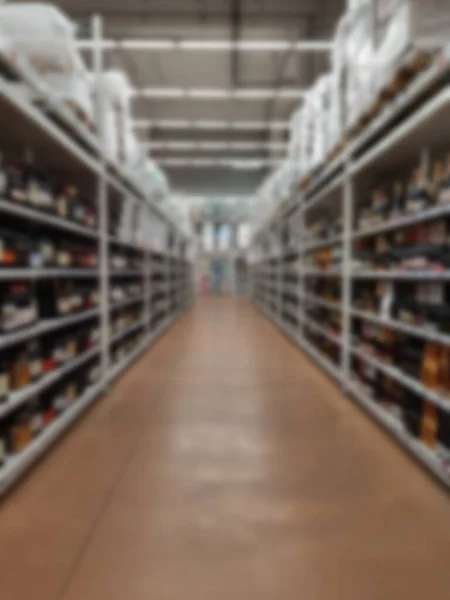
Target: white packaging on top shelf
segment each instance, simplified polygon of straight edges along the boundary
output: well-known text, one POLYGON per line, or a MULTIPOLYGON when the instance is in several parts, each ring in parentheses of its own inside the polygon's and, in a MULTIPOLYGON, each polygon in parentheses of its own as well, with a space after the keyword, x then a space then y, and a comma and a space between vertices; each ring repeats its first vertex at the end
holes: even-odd
POLYGON ((300 178, 309 175, 312 167, 312 154, 314 130, 313 109, 310 99, 310 91, 305 97, 300 124, 301 137, 300 152, 300 178))
POLYGON ((290 121, 289 132, 288 156, 291 161, 295 162, 299 162, 301 153, 301 126, 302 112, 301 108, 295 111, 290 121))
POLYGON ((427 55, 427 50, 434 49, 445 46, 450 41, 450 6, 448 0, 376 0, 377 53, 377 71, 376 76, 379 89, 391 80, 399 66, 408 58, 411 65, 418 68, 427 55))
POLYGON ((99 81, 93 78, 93 95, 101 92, 103 103, 101 116, 105 130, 105 136, 108 155, 121 163, 127 162, 127 143, 130 143, 131 128, 130 107, 130 101, 132 89, 126 74, 119 70, 110 70, 101 74, 99 81), (96 88, 100 86, 100 91, 96 88))
POLYGON ((344 131, 344 99, 345 87, 344 38, 338 30, 333 42, 333 49, 331 55, 331 67, 329 87, 329 106, 327 122, 327 141, 328 151, 335 149, 336 145, 341 142, 344 131))
POLYGON ((24 55, 35 69, 42 73, 55 73, 66 74, 73 73, 78 69, 79 63, 78 55, 75 45, 75 26, 64 13, 51 4, 37 3, 0 4, 0 36, 8 41, 11 52, 24 55))
POLYGON ((305 154, 307 158, 304 164, 307 166, 307 171, 311 172, 321 167, 325 161, 327 148, 327 142, 326 140, 329 104, 330 88, 330 78, 328 74, 318 79, 316 83, 309 92, 304 107, 304 118, 306 121, 306 126, 304 129, 305 141, 307 148, 305 154))
POLYGON ((367 111, 373 102, 374 97, 375 63, 375 48, 373 8, 369 0, 359 8, 344 17, 346 23, 342 33, 345 37, 344 54, 347 67, 346 97, 345 101, 346 123, 347 128, 352 128, 367 111))
POLYGON ((73 73, 69 74, 61 74, 55 73, 43 74, 43 78, 49 90, 49 94, 58 101, 70 106, 78 116, 87 121, 93 124, 94 118, 93 104, 91 90, 91 83, 89 75, 82 66, 73 73))

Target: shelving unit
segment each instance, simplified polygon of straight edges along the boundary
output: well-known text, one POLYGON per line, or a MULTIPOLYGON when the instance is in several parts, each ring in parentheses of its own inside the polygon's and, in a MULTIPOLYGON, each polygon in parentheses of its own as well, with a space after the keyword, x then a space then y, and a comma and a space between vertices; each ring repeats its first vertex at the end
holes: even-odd
POLYGON ((392 331, 409 339, 436 344, 443 348, 449 346, 450 334, 432 327, 408 322, 384 313, 366 310, 354 303, 357 286, 380 282, 392 285, 443 283, 450 281, 450 271, 443 269, 369 268, 356 264, 355 243, 449 217, 450 204, 436 205, 363 228, 357 226, 357 211, 367 199, 371 191, 399 171, 407 172, 430 156, 450 149, 443 127, 450 115, 450 55, 448 47, 438 55, 429 69, 422 74, 365 129, 349 142, 341 155, 323 168, 314 178, 307 189, 299 191, 283 205, 279 206, 254 233, 249 258, 251 265, 251 296, 266 316, 338 383, 346 393, 440 480, 446 487, 450 487, 450 450, 439 442, 426 444, 419 432, 415 433, 389 402, 381 401, 374 391, 378 378, 384 376, 415 396, 426 410, 425 403, 439 410, 442 416, 450 412, 450 397, 444 391, 430 388, 419 379, 384 360, 365 347, 362 328, 369 327, 392 331), (284 269, 286 254, 295 257, 290 265, 297 277, 282 280, 281 295, 293 297, 288 311, 274 300, 280 292, 274 285, 273 278, 284 269), (325 216, 338 226, 325 237, 314 238, 309 235, 311 225, 325 216), (366 368, 375 373, 372 387, 363 382, 358 373, 366 368), (327 261, 322 262, 320 252, 327 252, 327 261))
MULTIPOLYGON (((0 267, 0 282, 5 286, 8 282, 23 281, 35 285, 39 282, 76 281, 87 282, 96 300, 90 307, 56 318, 39 318, 27 326, 0 335, 0 351, 7 360, 10 350, 32 340, 39 341, 65 332, 71 327, 90 326, 87 347, 56 363, 36 380, 16 391, 11 391, 0 405, 0 435, 6 420, 70 375, 85 367, 90 369, 86 384, 78 387, 82 390, 65 409, 56 413, 23 449, 7 456, 2 467, 0 459, 0 496, 10 489, 39 458, 119 375, 167 329, 189 307, 192 297, 192 267, 187 257, 189 240, 163 205, 157 204, 130 176, 123 165, 112 162, 105 151, 101 136, 91 132, 66 106, 56 101, 40 84, 39 77, 18 57, 13 64, 8 57, 0 55, 4 67, 0 79, 1 151, 12 158, 23 157, 24 142, 32 152, 33 166, 77 187, 82 195, 96 207, 98 222, 94 229, 5 197, 0 198, 0 214, 16 223, 19 229, 32 236, 38 231, 51 238, 66 236, 89 248, 99 259, 93 268, 20 268, 0 267), (39 92, 39 101, 33 104, 18 92, 14 84, 19 80, 39 92), (113 215, 123 212, 125 205, 131 209, 134 225, 126 227, 118 221, 112 231, 113 215), (152 239, 150 224, 160 223, 163 236, 158 240, 152 239), (114 257, 118 257, 122 266, 114 267, 114 257), (164 289, 158 291, 159 282, 164 282, 164 289), (159 304, 154 301, 159 292, 159 304)), ((95 17, 92 28, 96 33, 96 77, 101 76, 101 21, 95 17)))

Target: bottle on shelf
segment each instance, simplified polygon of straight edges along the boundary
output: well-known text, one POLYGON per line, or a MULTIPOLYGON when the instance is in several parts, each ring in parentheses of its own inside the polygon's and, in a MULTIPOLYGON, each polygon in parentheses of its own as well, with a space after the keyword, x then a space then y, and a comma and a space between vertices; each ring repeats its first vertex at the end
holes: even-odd
POLYGON ((11 420, 9 430, 9 444, 8 444, 10 452, 14 454, 19 453, 32 441, 32 430, 31 428, 29 411, 27 407, 21 409, 14 414, 11 420))
POLYGON ((42 353, 39 340, 34 339, 26 344, 26 350, 29 362, 30 378, 32 382, 36 381, 41 377, 42 373, 42 353))
POLYGON ((29 166, 25 171, 24 176, 26 194, 28 203, 35 208, 54 214, 56 211, 56 204, 54 195, 50 185, 43 174, 33 166, 29 166))
POLYGON ((440 376, 440 347, 435 343, 426 343, 424 349, 420 377, 421 383, 426 387, 433 390, 437 390, 439 386, 440 376))
POLYGON ((9 395, 10 383, 9 376, 7 359, 5 353, 0 356, 0 404, 1 404, 7 401, 9 395))
POLYGON ((24 177, 22 169, 18 165, 10 164, 5 167, 4 171, 6 178, 6 194, 7 198, 19 204, 25 204, 27 201, 27 195, 24 177))
POLYGON ((420 427, 420 439, 427 447, 434 448, 436 444, 438 432, 438 426, 437 407, 427 402, 423 402, 423 412, 420 427))
POLYGON ((404 184, 400 181, 396 181, 393 186, 391 202, 390 207, 389 219, 395 219, 403 215, 405 211, 405 191, 404 184))
POLYGON ((410 184, 408 187, 406 198, 405 207, 407 213, 412 213, 426 209, 432 202, 432 198, 429 181, 423 167, 417 167, 413 172, 410 184))
POLYGON ((40 403, 38 398, 37 398, 28 403, 29 409, 29 420, 32 438, 37 438, 43 429, 43 422, 41 408, 40 403))
POLYGON ((442 175, 441 181, 436 193, 437 204, 446 204, 450 202, 450 152, 447 156, 445 169, 442 175))
POLYGON ((4 333, 9 333, 23 327, 28 326, 36 322, 38 314, 37 305, 33 291, 29 282, 24 282, 16 281, 11 283, 0 284, 0 330, 4 333))

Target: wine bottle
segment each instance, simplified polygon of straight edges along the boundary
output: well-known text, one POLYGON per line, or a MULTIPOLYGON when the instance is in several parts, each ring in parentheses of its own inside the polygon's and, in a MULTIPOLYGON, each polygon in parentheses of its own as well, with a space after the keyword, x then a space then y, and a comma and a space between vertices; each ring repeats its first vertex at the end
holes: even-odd
POLYGON ((390 211, 389 218, 394 219, 399 217, 404 214, 405 210, 405 192, 403 183, 401 181, 397 181, 394 185, 392 192, 392 197, 390 205, 390 211))
POLYGON ((25 183, 22 170, 17 165, 8 165, 5 169, 7 183, 6 188, 6 194, 9 199, 20 204, 25 204, 27 201, 27 195, 25 187, 25 183))
POLYGON ((7 401, 9 394, 9 376, 7 363, 6 359, 3 354, 0 358, 0 404, 7 401))
POLYGON ((421 382, 424 386, 434 390, 438 389, 440 376, 440 347, 434 343, 426 343, 424 350, 423 359, 421 369, 421 374, 420 378, 421 382))
POLYGON ((22 409, 12 418, 9 434, 9 446, 12 453, 19 453, 32 441, 32 432, 31 430, 29 414, 27 409, 22 409))
POLYGON ((442 178, 440 185, 437 191, 437 202, 440 204, 445 204, 450 202, 450 152, 447 157, 445 171, 442 178))
POLYGON ((405 207, 407 214, 426 209, 431 203, 430 186, 423 168, 419 167, 413 171, 411 182, 408 188, 405 207))
POLYGON ((435 447, 437 439, 438 428, 437 413, 437 407, 431 403, 425 402, 424 403, 423 413, 420 428, 420 440, 426 445, 431 448, 435 447))
POLYGON ((39 341, 35 339, 29 342, 28 343, 26 349, 28 357, 29 362, 30 376, 31 381, 36 381, 41 377, 42 373, 42 357, 40 345, 39 341))
POLYGON ((4 332, 10 332, 25 326, 30 325, 36 321, 37 317, 37 305, 29 283, 13 282, 4 285, 0 287, 0 329, 4 332))
POLYGON ((26 171, 24 175, 27 198, 27 201, 34 207, 41 210, 52 213, 56 213, 56 204, 54 196, 49 183, 42 173, 33 167, 29 167, 26 171))

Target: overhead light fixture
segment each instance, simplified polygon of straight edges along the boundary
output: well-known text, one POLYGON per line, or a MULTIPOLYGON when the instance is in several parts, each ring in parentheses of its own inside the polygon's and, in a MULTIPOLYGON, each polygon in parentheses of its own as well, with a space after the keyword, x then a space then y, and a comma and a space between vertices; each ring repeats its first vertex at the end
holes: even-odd
POLYGON ((175 150, 186 151, 198 149, 213 151, 224 150, 286 150, 287 144, 283 142, 249 141, 208 141, 160 140, 145 142, 142 144, 144 148, 152 150, 175 150))
POLYGON ((279 164, 278 161, 272 161, 264 159, 241 159, 237 158, 227 159, 199 158, 194 157, 190 158, 175 158, 170 157, 158 159, 158 165, 164 167, 183 168, 187 167, 204 168, 226 168, 244 170, 253 170, 273 167, 279 164))
POLYGON ((133 122, 134 128, 138 129, 151 127, 165 129, 186 129, 190 128, 194 129, 211 130, 233 129, 234 130, 255 130, 255 131, 267 129, 278 130, 284 130, 289 128, 289 122, 275 121, 270 122, 260 121, 225 121, 203 120, 173 120, 169 119, 165 120, 152 120, 140 119, 133 122))
POLYGON ((98 47, 108 51, 122 49, 138 51, 166 51, 177 50, 201 52, 205 51, 209 52, 213 51, 226 52, 236 50, 246 52, 283 52, 291 50, 297 52, 331 52, 334 42, 326 40, 227 40, 192 40, 186 39, 182 40, 164 39, 131 38, 122 40, 104 39, 98 43, 91 39, 77 40, 76 45, 79 50, 92 50, 98 47))
POLYGON ((229 99, 250 100, 278 98, 295 99, 303 98, 305 94, 305 90, 294 88, 259 88, 249 89, 245 88, 241 89, 219 88, 172 88, 149 87, 145 88, 132 90, 132 96, 136 97, 155 98, 181 98, 204 99, 229 99))

